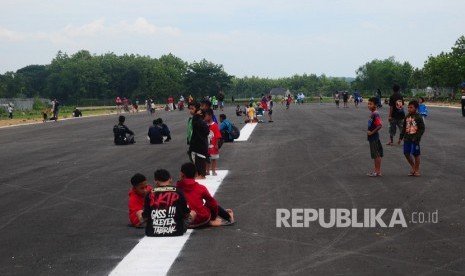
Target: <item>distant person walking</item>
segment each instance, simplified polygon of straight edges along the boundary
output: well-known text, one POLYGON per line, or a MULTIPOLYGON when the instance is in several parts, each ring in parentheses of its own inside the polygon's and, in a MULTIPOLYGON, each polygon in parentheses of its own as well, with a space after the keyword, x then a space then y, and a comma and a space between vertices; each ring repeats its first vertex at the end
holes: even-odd
POLYGON ((355 89, 353 95, 355 107, 358 108, 358 106, 360 102, 360 95, 357 89, 355 89))
POLYGON ((465 117, 465 83, 464 81, 461 85, 461 104, 462 116, 465 117))
POLYGON ((349 93, 347 91, 343 91, 342 95, 343 97, 343 104, 344 108, 348 108, 348 103, 349 93))
POLYGON ((376 95, 378 100, 378 108, 382 108, 382 93, 380 89, 378 87, 376 95))
POLYGON ((124 110, 125 112, 129 112, 129 101, 125 96, 123 99, 124 110))
POLYGON ((212 96, 211 100, 212 106, 212 108, 213 110, 217 110, 218 106, 218 101, 216 97, 217 96, 212 96))
POLYGON ((339 92, 337 91, 335 91, 335 93, 333 97, 334 97, 334 100, 337 108, 339 108, 340 98, 339 92))
POLYGON ((389 123, 389 127, 390 141, 386 145, 393 145, 393 139, 396 133, 396 127, 400 131, 402 130, 403 122, 405 115, 404 109, 403 107, 404 103, 404 99, 400 93, 400 86, 396 84, 393 87, 393 93, 390 97, 389 102, 390 109, 388 119, 389 123))
POLYGON ((273 104, 272 96, 270 95, 267 96, 267 101, 266 103, 268 112, 269 120, 270 123, 273 122, 272 117, 274 102, 273 104))
POLYGON ((13 119, 13 109, 14 111, 13 106, 13 104, 11 103, 9 103, 7 109, 9 114, 8 118, 11 119, 13 119))
POLYGON ((218 104, 221 111, 223 111, 224 106, 224 102, 225 96, 223 92, 221 91, 219 91, 217 99, 218 99, 218 104))
POLYGON ((60 104, 58 100, 56 99, 54 99, 53 104, 53 117, 56 122, 58 120, 59 110, 59 106, 60 104))
POLYGON ((120 97, 118 95, 116 99, 116 104, 117 114, 121 114, 122 105, 122 101, 120 97))
POLYGON ((286 109, 288 110, 292 101, 292 98, 290 94, 287 96, 286 103, 286 109))
POLYGON ((139 108, 139 101, 136 97, 136 100, 133 105, 133 106, 135 110, 135 112, 139 112, 138 106, 139 108))
POLYGON ((173 111, 174 109, 174 99, 171 95, 170 97, 169 95, 168 102, 169 111, 173 111))
POLYGON ((155 104, 153 100, 151 100, 150 107, 150 113, 151 115, 155 115, 156 108, 155 104))

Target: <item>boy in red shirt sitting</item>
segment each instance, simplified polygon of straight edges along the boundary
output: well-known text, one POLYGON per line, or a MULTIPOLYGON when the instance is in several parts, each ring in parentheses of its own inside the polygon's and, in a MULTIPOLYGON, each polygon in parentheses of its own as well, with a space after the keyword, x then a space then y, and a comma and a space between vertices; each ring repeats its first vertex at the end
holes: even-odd
POLYGON ((232 210, 228 209, 225 210, 219 206, 216 200, 211 195, 205 186, 198 183, 195 179, 197 169, 193 163, 184 163, 181 168, 181 180, 176 183, 176 188, 183 192, 190 209, 196 212, 195 219, 188 224, 188 228, 196 228, 202 226, 214 226, 231 225, 235 223, 232 210), (222 218, 226 221, 224 222, 220 219, 222 218))
POLYGON ((147 184, 147 180, 145 176, 137 172, 131 179, 131 183, 133 187, 130 189, 129 194, 128 206, 129 210, 129 218, 131 225, 140 228, 144 227, 145 220, 142 215, 144 208, 144 202, 145 196, 153 189, 147 184))

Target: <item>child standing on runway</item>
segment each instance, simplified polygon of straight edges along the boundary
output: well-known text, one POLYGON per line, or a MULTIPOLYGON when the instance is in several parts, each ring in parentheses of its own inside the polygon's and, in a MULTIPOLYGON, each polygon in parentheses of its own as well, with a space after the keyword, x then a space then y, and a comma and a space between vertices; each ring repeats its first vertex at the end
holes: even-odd
POLYGON ((378 101, 376 97, 373 97, 368 100, 368 108, 371 112, 369 121, 368 122, 368 127, 367 134, 370 147, 370 151, 371 157, 374 161, 374 165, 375 167, 373 172, 366 174, 371 177, 376 177, 381 176, 381 162, 383 155, 383 149, 379 137, 379 131, 382 127, 382 123, 379 114, 377 110, 378 105, 378 101))
POLYGON ((419 103, 415 100, 408 103, 408 114, 405 118, 399 140, 398 141, 399 145, 403 139, 404 141, 404 154, 407 160, 411 167, 411 170, 408 176, 420 176, 419 168, 420 164, 420 141, 423 134, 424 134, 425 128, 424 122, 421 116, 418 112, 419 103))

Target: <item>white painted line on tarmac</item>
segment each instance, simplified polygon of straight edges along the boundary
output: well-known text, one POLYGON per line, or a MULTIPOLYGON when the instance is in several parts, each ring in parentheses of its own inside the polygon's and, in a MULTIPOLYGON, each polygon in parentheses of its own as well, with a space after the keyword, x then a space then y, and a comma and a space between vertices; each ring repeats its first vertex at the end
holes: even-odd
POLYGON ((427 107, 431 107, 444 108, 459 109, 461 109, 461 106, 455 106, 439 105, 427 105, 427 107))
POLYGON ((254 129, 257 125, 257 123, 246 123, 246 125, 240 130, 240 134, 239 138, 234 140, 236 143, 236 141, 240 142, 243 141, 247 141, 252 133, 254 129))
MULTIPOLYGON (((173 237, 143 237, 140 241, 132 250, 115 268, 110 274, 111 276, 122 275, 135 275, 139 276, 150 275, 166 275, 188 239, 193 230, 189 229, 183 236, 173 237)), ((228 170, 217 170, 217 176, 209 176, 204 180, 198 180, 198 182, 206 186, 210 193, 214 195, 220 185, 228 173, 228 170)), ((142 233, 145 229, 141 229, 142 233)))
POLYGON ((63 121, 72 120, 76 120, 90 118, 95 117, 106 116, 115 115, 115 113, 111 114, 105 114, 91 115, 87 115, 84 117, 74 117, 62 118, 58 119, 58 121, 51 120, 49 119, 44 122, 41 119, 37 118, 39 121, 22 124, 9 125, 5 126, 0 126, 0 130, 2 128, 7 128, 23 126, 40 124, 49 123, 57 123, 63 121))

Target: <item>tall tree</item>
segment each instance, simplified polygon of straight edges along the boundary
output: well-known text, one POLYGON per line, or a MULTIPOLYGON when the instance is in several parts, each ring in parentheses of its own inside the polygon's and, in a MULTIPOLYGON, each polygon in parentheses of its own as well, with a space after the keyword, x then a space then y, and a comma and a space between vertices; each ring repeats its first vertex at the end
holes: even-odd
POLYGON ((389 90, 393 84, 397 84, 406 89, 408 85, 410 77, 413 71, 413 67, 407 62, 401 63, 395 60, 393 56, 384 60, 375 59, 358 68, 356 72, 357 75, 354 83, 360 90, 373 91, 377 89, 385 90, 389 90))
POLYGON ((218 92, 227 88, 231 86, 232 80, 232 76, 228 75, 223 69, 223 65, 217 65, 204 59, 199 62, 195 62, 189 65, 188 68, 185 81, 188 92, 197 98, 199 97, 217 95, 218 92))

